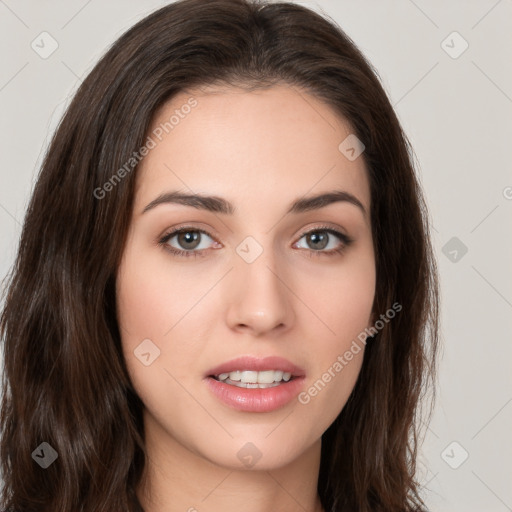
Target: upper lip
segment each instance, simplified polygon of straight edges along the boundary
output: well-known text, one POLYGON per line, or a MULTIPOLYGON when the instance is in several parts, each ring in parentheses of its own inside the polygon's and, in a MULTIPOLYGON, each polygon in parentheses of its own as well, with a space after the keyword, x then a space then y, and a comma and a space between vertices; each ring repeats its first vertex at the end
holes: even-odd
POLYGON ((271 356, 262 358, 258 358, 253 356, 248 355, 239 357, 223 363, 215 367, 208 371, 207 376, 215 376, 224 373, 229 373, 233 371, 242 370, 240 371, 249 370, 255 371, 276 370, 290 373, 295 377, 300 377, 305 375, 304 370, 289 361, 288 360, 278 356, 271 356))

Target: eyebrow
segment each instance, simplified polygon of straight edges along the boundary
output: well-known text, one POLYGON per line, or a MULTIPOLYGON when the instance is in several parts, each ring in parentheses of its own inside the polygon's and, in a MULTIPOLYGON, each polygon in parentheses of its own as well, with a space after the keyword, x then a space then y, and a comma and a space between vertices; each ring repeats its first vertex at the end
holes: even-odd
MULTIPOLYGON (((174 203, 212 212, 233 215, 236 211, 236 207, 231 203, 225 199, 217 196, 207 196, 199 194, 186 194, 175 191, 171 191, 160 195, 146 206, 142 212, 142 214, 162 204, 174 203)), ((322 208, 337 202, 347 202, 359 208, 366 218, 367 213, 362 203, 355 196, 348 192, 344 191, 336 190, 324 193, 313 196, 300 198, 294 201, 290 206, 286 214, 297 214, 322 208)))

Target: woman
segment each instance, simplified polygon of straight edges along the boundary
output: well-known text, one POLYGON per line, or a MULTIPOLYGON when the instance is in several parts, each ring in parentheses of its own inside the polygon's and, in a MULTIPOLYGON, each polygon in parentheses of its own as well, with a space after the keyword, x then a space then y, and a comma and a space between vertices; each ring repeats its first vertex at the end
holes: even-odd
POLYGON ((4 483, 1 508, 10 511, 70 511, 281 510, 385 512, 426 510, 415 475, 419 405, 435 370, 438 323, 437 273, 429 239, 428 216, 413 166, 410 146, 372 67, 338 26, 300 5, 239 0, 181 0, 154 12, 121 36, 84 81, 67 110, 47 152, 28 210, 1 320, 4 353, 1 460, 4 483))

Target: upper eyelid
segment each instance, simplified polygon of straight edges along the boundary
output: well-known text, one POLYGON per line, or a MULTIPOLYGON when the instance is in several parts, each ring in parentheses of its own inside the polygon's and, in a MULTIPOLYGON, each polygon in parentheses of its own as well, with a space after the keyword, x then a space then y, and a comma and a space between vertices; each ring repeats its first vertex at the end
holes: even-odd
POLYGON ((212 234, 205 229, 191 226, 184 226, 182 227, 174 228, 167 231, 159 237, 160 240, 165 238, 169 239, 177 235, 182 232, 192 231, 196 231, 206 235, 213 239, 218 237, 212 234))

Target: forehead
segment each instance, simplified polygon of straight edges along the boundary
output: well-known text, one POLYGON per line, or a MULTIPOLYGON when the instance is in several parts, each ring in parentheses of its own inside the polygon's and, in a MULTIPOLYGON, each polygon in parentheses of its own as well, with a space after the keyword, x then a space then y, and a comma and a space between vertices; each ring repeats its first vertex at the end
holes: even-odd
POLYGON ((357 196, 369 212, 370 202, 369 184, 363 157, 349 160, 338 146, 353 133, 350 124, 325 103, 301 89, 285 85, 275 85, 269 88, 250 91, 233 87, 205 87, 177 94, 161 108, 154 117, 148 134, 155 144, 142 161, 138 169, 136 202, 150 201, 154 195, 171 190, 213 194, 233 198, 233 202, 245 204, 286 202, 299 196, 335 188, 345 190, 357 196))

